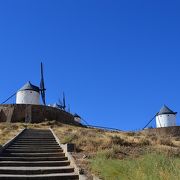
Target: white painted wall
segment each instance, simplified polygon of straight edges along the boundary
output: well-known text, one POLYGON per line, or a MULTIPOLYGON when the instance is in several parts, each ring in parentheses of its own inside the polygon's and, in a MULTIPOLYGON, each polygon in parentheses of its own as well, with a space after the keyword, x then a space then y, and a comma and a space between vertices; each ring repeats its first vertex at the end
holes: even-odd
POLYGON ((40 103, 40 93, 37 92, 32 90, 21 90, 23 91, 18 91, 16 95, 16 104, 35 104, 39 105, 40 103))
POLYGON ((79 122, 81 122, 81 118, 77 117, 74 117, 74 121, 81 123, 79 122))
POLYGON ((156 116, 156 126, 157 128, 164 127, 176 126, 176 115, 174 114, 164 114, 156 116))

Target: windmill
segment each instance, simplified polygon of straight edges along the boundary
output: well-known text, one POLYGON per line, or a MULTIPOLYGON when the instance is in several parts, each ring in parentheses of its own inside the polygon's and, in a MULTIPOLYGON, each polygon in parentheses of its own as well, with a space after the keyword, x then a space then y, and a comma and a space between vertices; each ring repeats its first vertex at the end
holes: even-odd
POLYGON ((43 65, 41 61, 40 75, 41 73, 40 87, 34 85, 29 81, 22 87, 17 91, 14 93, 4 101, 0 104, 5 104, 5 103, 16 95, 16 104, 35 104, 39 105, 40 103, 40 95, 42 100, 43 105, 46 105, 46 97, 45 93, 46 89, 44 83, 43 65))
POLYGON ((45 94, 46 88, 45 90, 44 80, 43 67, 43 65, 41 61, 41 75, 40 88, 40 92, 43 104, 46 105, 46 99, 45 96, 46 98, 45 94))
POLYGON ((57 105, 59 108, 65 111, 66 109, 66 104, 65 93, 63 91, 63 98, 62 102, 60 98, 59 101, 59 103, 57 105))

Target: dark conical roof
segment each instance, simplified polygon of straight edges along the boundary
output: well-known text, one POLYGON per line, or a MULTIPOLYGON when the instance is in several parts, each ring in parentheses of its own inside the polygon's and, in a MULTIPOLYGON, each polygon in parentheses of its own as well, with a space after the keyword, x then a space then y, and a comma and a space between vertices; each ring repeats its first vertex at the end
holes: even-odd
POLYGON ((39 87, 35 86, 30 83, 30 81, 29 81, 18 91, 31 90, 39 92, 39 87))
POLYGON ((77 114, 75 112, 74 117, 78 118, 82 118, 77 114))
POLYGON ((159 113, 158 114, 158 115, 169 114, 177 114, 177 112, 173 112, 170 108, 168 108, 165 104, 161 109, 159 113))

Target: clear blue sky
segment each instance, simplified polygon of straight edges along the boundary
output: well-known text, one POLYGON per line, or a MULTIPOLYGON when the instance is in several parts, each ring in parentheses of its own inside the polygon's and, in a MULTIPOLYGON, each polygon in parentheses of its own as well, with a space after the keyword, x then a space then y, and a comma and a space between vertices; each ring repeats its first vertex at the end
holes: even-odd
POLYGON ((163 104, 167 104, 172 110, 179 112, 178 117, 178 124, 180 121, 180 50, 180 2, 177 0, 172 1, 168 0, 153 0, 149 1, 131 0, 122 1, 116 0, 48 0, 0 0, 0 7, 0 100, 2 101, 29 80, 35 85, 39 85, 40 77, 39 70, 40 62, 43 61, 45 66, 45 82, 47 90, 47 102, 50 103, 56 102, 61 93, 65 91, 68 102, 71 106, 72 111, 78 113, 91 124, 113 127, 125 130, 133 130, 142 128, 151 117, 160 109, 163 104))

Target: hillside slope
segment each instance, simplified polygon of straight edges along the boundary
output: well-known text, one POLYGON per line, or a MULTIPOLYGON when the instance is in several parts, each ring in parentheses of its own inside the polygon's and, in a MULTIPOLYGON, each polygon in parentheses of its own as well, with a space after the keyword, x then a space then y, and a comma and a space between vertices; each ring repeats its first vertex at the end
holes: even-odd
MULTIPOLYGON (((51 127, 59 138, 62 143, 72 143, 76 144, 76 151, 73 155, 82 170, 91 180, 92 178, 91 174, 95 174, 105 180, 114 179, 149 179, 150 176, 153 179, 180 179, 180 136, 163 135, 155 133, 150 133, 145 131, 141 132, 111 132, 97 129, 78 127, 62 124, 54 121, 37 124, 30 124, 26 127, 33 128, 47 128, 51 127)), ((21 123, 16 123, 10 124, 0 123, 0 141, 1 145, 12 137, 27 125, 21 123)))

